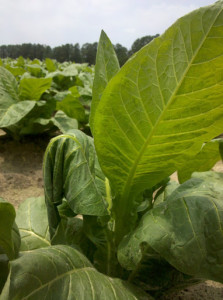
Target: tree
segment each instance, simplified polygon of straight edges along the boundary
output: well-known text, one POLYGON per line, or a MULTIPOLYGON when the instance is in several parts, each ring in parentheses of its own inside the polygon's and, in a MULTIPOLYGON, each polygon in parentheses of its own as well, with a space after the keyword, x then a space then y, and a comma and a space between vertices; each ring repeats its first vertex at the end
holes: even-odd
POLYGON ((114 48, 119 61, 120 66, 121 66, 128 60, 129 56, 128 50, 127 48, 122 46, 122 45, 118 43, 118 44, 115 45, 114 48))
POLYGON ((131 47, 130 54, 132 54, 138 51, 144 46, 150 42, 155 38, 159 36, 159 34, 157 34, 153 36, 147 35, 149 36, 145 36, 141 38, 139 38, 136 40, 134 42, 131 47))
POLYGON ((97 48, 98 43, 94 42, 96 43, 86 43, 82 46, 81 50, 81 54, 82 56, 83 62, 86 62, 90 64, 91 65, 95 64, 95 63, 97 48))
POLYGON ((82 63, 82 58, 81 51, 79 43, 77 43, 73 46, 72 51, 71 60, 77 63, 82 63))

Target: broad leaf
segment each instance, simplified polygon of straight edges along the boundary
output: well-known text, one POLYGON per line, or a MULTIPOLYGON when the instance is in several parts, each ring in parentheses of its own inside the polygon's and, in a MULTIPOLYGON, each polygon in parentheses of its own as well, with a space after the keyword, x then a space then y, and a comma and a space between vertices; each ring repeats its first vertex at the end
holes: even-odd
MULTIPOLYGON (((188 157, 195 155, 201 149, 201 145, 221 133, 223 126, 223 104, 222 100, 223 88, 223 45, 222 41, 223 33, 223 2, 220 1, 211 6, 201 8, 181 18, 174 24, 161 36, 155 39, 133 56, 109 82, 98 105, 94 120, 94 134, 96 149, 103 172, 110 181, 117 194, 117 201, 115 211, 119 222, 125 222, 132 219, 131 214, 138 193, 154 185, 177 170, 182 168, 187 162, 188 157)), ((120 237, 128 231, 125 223, 116 225, 120 228, 120 237)))
POLYGON ((143 253, 141 245, 144 244, 144 253, 146 245, 151 247, 173 266, 180 271, 186 274, 201 278, 223 282, 223 255, 222 251, 223 247, 223 233, 222 229, 223 223, 223 188, 222 184, 223 178, 223 173, 210 172, 194 173, 193 178, 178 187, 167 199, 145 214, 136 230, 124 238, 120 245, 118 257, 121 264, 126 268, 132 270, 136 269, 143 257, 143 253))
POLYGON ((30 100, 25 101, 17 102, 14 103, 10 102, 8 98, 5 98, 1 99, 2 103, 0 105, 0 127, 7 127, 15 124, 25 117, 28 113, 30 113, 35 106, 37 104, 33 101, 28 101, 30 100))
POLYGON ((36 101, 40 99, 41 95, 48 89, 51 87, 52 78, 23 78, 20 82, 19 91, 20 89, 20 97, 25 100, 32 100, 36 101))
POLYGON ((50 245, 49 238, 49 230, 47 215, 47 211, 45 201, 43 196, 38 198, 30 198, 26 199, 23 203, 21 203, 17 211, 16 220, 17 225, 18 225, 21 237, 21 244, 20 251, 24 251, 31 250, 43 247, 46 247, 50 245))
MULTIPOLYGON (((14 135, 21 136, 21 135, 34 134, 38 134, 43 132, 47 130, 49 131, 50 130, 54 127, 54 131, 56 129, 50 120, 53 112, 55 109, 55 102, 53 98, 52 100, 42 101, 34 102, 36 101, 28 101, 31 105, 35 105, 33 109, 16 123, 14 125, 10 126, 7 127, 7 130, 14 135)), ((19 103, 21 103, 25 102, 26 103, 27 101, 23 101, 19 103)))
POLYGON ((74 247, 75 247, 79 246, 84 236, 82 228, 83 228, 83 221, 81 218, 77 217, 62 217, 60 222, 54 235, 51 241, 52 245, 60 244, 67 245, 74 247))
POLYGON ((99 42, 98 47, 96 58, 95 75, 93 84, 91 109, 90 120, 91 131, 94 132, 94 123, 95 113, 101 97, 104 90, 110 80, 119 70, 119 63, 115 51, 111 42, 103 30, 102 30, 99 42))
POLYGON ((85 122, 86 120, 85 111, 83 106, 80 102, 78 98, 74 97, 71 95, 67 95, 61 102, 57 102, 56 106, 57 110, 61 110, 66 113, 66 115, 70 117, 76 119, 81 122, 85 122))
POLYGON ((13 206, 9 203, 0 198, 0 254, 6 254, 10 260, 15 258, 17 257, 20 245, 20 238, 17 226, 14 222, 15 220, 15 210, 13 206))
POLYGON ((73 64, 70 65, 63 69, 64 70, 60 73, 64 76, 70 77, 74 77, 78 75, 78 67, 77 65, 73 63, 73 64))
POLYGON ((14 67, 8 66, 6 67, 8 71, 9 71, 15 76, 20 76, 24 74, 26 72, 24 68, 18 67, 14 67))
POLYGON ((52 119, 52 123, 53 122, 55 126, 57 126, 59 130, 63 133, 68 133, 68 132, 73 130, 78 129, 78 121, 75 119, 68 117, 64 112, 59 110, 52 119))
POLYGON ((217 162, 221 160, 221 156, 219 150, 220 144, 223 144, 223 139, 215 139, 203 145, 201 151, 197 153, 197 155, 188 159, 187 164, 180 170, 178 170, 178 178, 180 182, 181 183, 182 183, 190 178, 193 172, 200 172, 209 171, 217 162))
POLYGON ((93 299, 98 300, 111 299, 124 299, 128 300, 133 299, 150 299, 149 295, 145 294, 133 286, 121 280, 108 277, 98 272, 91 264, 86 257, 76 250, 67 246, 54 246, 36 250, 27 253, 11 263, 11 268, 10 275, 2 292, 1 299, 7 300, 24 299, 43 299, 47 300, 52 299, 65 299, 69 300, 78 299, 93 299))
POLYGON ((31 76, 36 77, 40 77, 44 75, 43 69, 40 65, 35 63, 36 64, 30 64, 26 65, 26 67, 28 71, 31 75, 31 76))
POLYGON ((15 77, 9 71, 2 67, 0 67, 0 95, 1 99, 4 95, 5 94, 7 94, 9 98, 12 98, 15 102, 19 100, 18 85, 15 77))
POLYGON ((71 209, 77 214, 81 214, 101 216, 107 214, 106 205, 95 180, 95 167, 96 155, 93 143, 93 139, 89 137, 79 130, 74 130, 72 134, 62 135, 53 139, 52 140, 47 148, 44 159, 44 172, 45 194, 48 211, 51 235, 56 228, 59 222, 56 206, 62 203, 63 196, 66 199, 71 209))
POLYGON ((28 101, 19 102, 19 97, 18 86, 17 82, 15 78, 9 71, 2 67, 0 67, 0 126, 1 128, 10 126, 15 124, 21 120, 25 116, 34 108, 35 105, 36 104, 28 101))
POLYGON ((54 60, 49 59, 51 58, 46 58, 45 61, 46 67, 49 72, 53 72, 56 71, 56 67, 53 61, 54 60))

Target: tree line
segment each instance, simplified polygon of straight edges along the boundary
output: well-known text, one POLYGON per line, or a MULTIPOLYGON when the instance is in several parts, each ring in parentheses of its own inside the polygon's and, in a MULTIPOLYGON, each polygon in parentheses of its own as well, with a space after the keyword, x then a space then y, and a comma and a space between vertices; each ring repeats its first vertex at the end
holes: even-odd
MULTIPOLYGON (((95 64, 95 61, 98 43, 85 43, 80 47, 79 43, 73 44, 67 44, 59 46, 52 48, 47 45, 36 44, 26 43, 19 45, 0 45, 0 58, 5 58, 9 57, 15 59, 22 55, 25 58, 33 59, 37 58, 38 59, 43 60, 47 58, 55 59, 60 62, 69 61, 73 61, 77 63, 82 63, 86 62, 91 65, 95 64)), ((131 55, 141 49, 145 45, 151 41, 156 37, 160 35, 157 34, 153 36, 149 35, 145 36, 134 41, 129 51, 126 47, 125 47, 118 43, 113 46, 115 50, 121 66, 126 62, 131 55)))

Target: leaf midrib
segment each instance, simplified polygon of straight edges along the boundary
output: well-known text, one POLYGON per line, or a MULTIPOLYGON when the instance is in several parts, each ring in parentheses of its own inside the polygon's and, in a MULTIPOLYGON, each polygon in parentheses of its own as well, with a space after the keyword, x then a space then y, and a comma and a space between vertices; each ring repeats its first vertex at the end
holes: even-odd
POLYGON ((28 234, 37 238, 42 241, 48 245, 51 245, 49 241, 45 238, 44 238, 38 234, 32 231, 31 229, 29 230, 21 228, 19 228, 20 231, 25 233, 29 233, 28 234))
MULTIPOLYGON (((222 7, 211 24, 210 27, 207 32, 204 36, 201 42, 191 59, 178 84, 176 84, 176 87, 170 99, 162 112, 157 120, 157 121, 154 126, 140 151, 132 167, 124 187, 122 195, 122 199, 127 199, 129 198, 129 194, 131 190, 132 186, 132 182, 135 176, 136 170, 139 162, 152 138, 157 127, 160 123, 169 107, 172 103, 172 102, 176 95, 184 80, 186 75, 191 67, 192 64, 206 39, 210 32, 210 31, 223 9, 222 7)), ((159 86, 159 91, 160 89, 160 84, 159 86)))

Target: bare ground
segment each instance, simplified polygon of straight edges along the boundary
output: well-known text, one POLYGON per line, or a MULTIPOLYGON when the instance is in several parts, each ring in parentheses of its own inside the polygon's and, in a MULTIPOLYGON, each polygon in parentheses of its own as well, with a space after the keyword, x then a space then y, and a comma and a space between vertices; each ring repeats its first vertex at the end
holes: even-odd
MULTIPOLYGON (((1 197, 10 202, 17 208, 22 201, 29 197, 37 197, 44 194, 43 187, 42 168, 42 164, 44 152, 49 141, 49 137, 45 136, 41 137, 29 138, 19 141, 14 141, 6 137, 0 129, 0 197, 1 197)), ((217 300, 223 299, 223 285, 212 281, 206 281, 206 282, 189 288, 184 290, 179 293, 166 298, 170 300, 217 300)), ((219 172, 223 172, 223 166, 222 162, 218 162, 214 169, 219 172)), ((173 174, 172 179, 177 180, 176 174, 173 174)))

